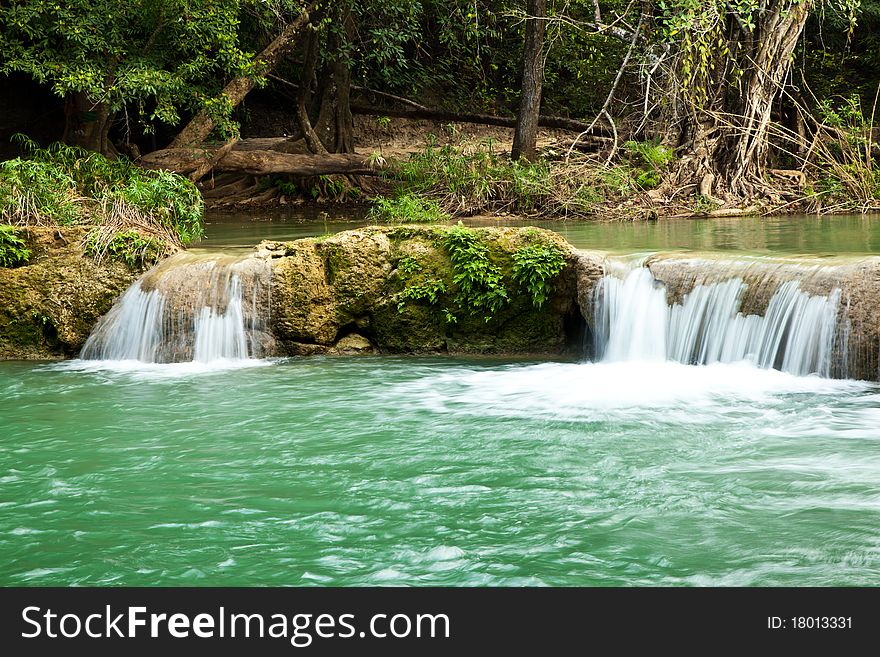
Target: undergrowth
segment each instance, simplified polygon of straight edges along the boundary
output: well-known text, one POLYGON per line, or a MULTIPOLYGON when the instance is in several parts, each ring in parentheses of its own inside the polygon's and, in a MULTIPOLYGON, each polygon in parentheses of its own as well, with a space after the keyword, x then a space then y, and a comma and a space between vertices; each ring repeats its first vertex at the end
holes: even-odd
POLYGON ((433 223, 448 220, 451 216, 444 211, 436 200, 409 193, 405 193, 398 196, 387 198, 379 197, 375 199, 368 215, 370 219, 387 223, 433 223))
MULTIPOLYGON (((441 212, 454 217, 493 212, 507 212, 526 215, 583 218, 594 216, 610 203, 628 199, 643 190, 657 186, 672 157, 671 151, 653 142, 627 142, 625 149, 627 156, 614 166, 604 166, 589 156, 575 156, 568 160, 539 159, 535 162, 513 161, 505 154, 497 153, 490 139, 474 147, 435 146, 430 143, 422 152, 411 154, 408 159, 392 162, 386 176, 395 186, 394 200, 416 197, 434 202, 441 212)), ((387 199, 375 198, 376 218, 384 218, 387 199)))
POLYGON ((110 160, 97 153, 57 143, 43 149, 25 137, 17 134, 16 139, 28 152, 28 156, 0 163, 0 222, 18 225, 66 226, 92 226, 85 242, 88 251, 97 257, 119 254, 121 249, 132 254, 156 251, 158 257, 202 236, 203 201, 195 185, 182 176, 170 172, 145 170, 124 159, 110 160), (154 243, 150 248, 144 249, 144 242, 154 243), (131 242, 124 250, 121 245, 131 242))
POLYGON ((826 99, 819 103, 818 112, 822 122, 817 126, 823 138, 814 140, 815 161, 808 167, 815 180, 815 185, 806 187, 805 191, 809 202, 808 210, 813 212, 872 211, 880 209, 880 169, 877 165, 876 156, 878 145, 873 139, 874 133, 873 120, 868 120, 863 113, 859 97, 854 95, 848 98, 826 99))

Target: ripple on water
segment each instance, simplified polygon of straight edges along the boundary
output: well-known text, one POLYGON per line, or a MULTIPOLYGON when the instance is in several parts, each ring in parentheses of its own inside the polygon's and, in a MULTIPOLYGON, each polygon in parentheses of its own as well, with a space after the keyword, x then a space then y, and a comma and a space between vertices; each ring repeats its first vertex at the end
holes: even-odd
POLYGON ((663 585, 869 584, 880 579, 880 453, 877 449, 880 390, 875 384, 792 376, 740 364, 696 367, 665 363, 506 363, 377 358, 292 360, 242 368, 191 368, 54 364, 10 369, 17 382, 0 397, 0 470, 6 498, 0 501, 0 584, 96 584, 531 585, 663 585))

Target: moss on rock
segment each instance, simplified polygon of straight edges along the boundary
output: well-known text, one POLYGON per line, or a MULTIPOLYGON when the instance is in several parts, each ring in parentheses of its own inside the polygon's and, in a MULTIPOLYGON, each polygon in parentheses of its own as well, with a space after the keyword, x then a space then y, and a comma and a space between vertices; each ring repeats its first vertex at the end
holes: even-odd
POLYGON ((478 241, 487 265, 500 272, 507 300, 491 315, 483 307, 470 308, 459 287, 461 279, 445 242, 450 227, 392 226, 347 231, 319 241, 307 239, 280 245, 265 242, 258 251, 274 260, 272 329, 290 353, 302 353, 304 343, 330 347, 342 336, 356 330, 385 353, 415 353, 438 352, 460 353, 561 354, 572 344, 571 317, 580 317, 576 302, 576 254, 558 234, 535 228, 470 228, 467 233, 478 241), (539 309, 513 276, 514 256, 517 250, 534 243, 553 245, 565 257, 566 267, 553 279, 546 305, 539 309))
POLYGON ((84 254, 81 244, 86 233, 86 228, 54 228, 31 227, 21 229, 32 255, 26 265, 14 268, 0 268, 0 359, 50 359, 74 355, 83 345, 96 321, 109 310, 115 300, 139 276, 140 270, 115 261, 98 262, 84 254))

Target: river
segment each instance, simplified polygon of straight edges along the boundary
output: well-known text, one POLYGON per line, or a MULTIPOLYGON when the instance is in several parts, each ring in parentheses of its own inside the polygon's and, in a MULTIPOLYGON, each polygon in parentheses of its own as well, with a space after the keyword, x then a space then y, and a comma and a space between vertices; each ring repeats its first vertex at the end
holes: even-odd
MULTIPOLYGON (((594 363, 372 356, 218 361, 156 365, 128 361, 0 362, 0 585, 16 585, 877 585, 880 572, 880 384, 763 369, 747 362, 694 366, 658 359, 613 358, 594 363)), ((671 250, 848 257, 880 251, 880 219, 805 217, 641 224, 550 224, 579 247, 629 253, 671 250)), ((285 239, 339 229, 334 219, 303 223, 280 220, 235 225, 228 217, 208 224, 208 248, 245 249, 261 238, 285 239)))

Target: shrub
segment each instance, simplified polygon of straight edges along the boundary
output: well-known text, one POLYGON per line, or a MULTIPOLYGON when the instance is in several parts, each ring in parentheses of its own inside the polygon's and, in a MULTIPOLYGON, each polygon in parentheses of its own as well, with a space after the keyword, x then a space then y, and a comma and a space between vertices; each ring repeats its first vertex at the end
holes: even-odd
POLYGON ((396 197, 388 198, 377 197, 373 202, 374 204, 369 213, 369 219, 391 223, 432 223, 446 221, 451 217, 441 209, 437 201, 412 194, 404 194, 396 197))
POLYGON ((0 225, 0 267, 14 267, 26 263, 30 257, 31 253, 27 247, 25 240, 19 235, 19 231, 14 227, 9 225, 0 225))

